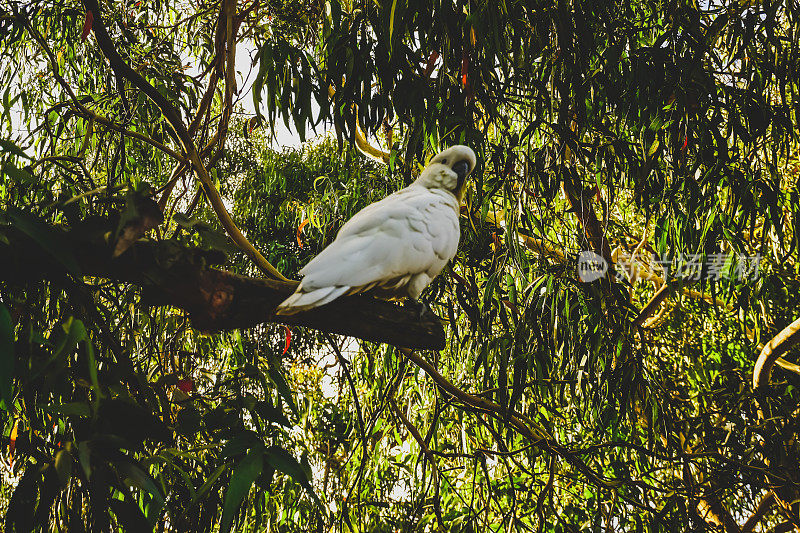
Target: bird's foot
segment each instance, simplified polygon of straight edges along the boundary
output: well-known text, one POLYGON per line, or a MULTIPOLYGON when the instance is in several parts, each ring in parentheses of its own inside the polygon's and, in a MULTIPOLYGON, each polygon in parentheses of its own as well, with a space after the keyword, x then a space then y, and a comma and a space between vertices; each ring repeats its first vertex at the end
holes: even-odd
POLYGON ((430 312, 428 305, 423 301, 419 300, 415 300, 411 298, 408 298, 405 303, 405 307, 416 309, 418 313, 418 319, 423 319, 424 315, 430 312))

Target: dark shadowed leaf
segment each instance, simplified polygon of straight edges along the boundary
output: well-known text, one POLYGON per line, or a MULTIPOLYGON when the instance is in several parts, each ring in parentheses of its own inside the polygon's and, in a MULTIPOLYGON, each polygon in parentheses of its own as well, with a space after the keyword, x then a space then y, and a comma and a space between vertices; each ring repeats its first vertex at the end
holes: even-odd
POLYGON ((11 154, 16 156, 25 158, 30 159, 28 155, 12 141, 4 139, 0 139, 0 151, 11 154))
POLYGON ((230 533, 234 518, 242 502, 260 473, 262 468, 264 451, 262 445, 252 447, 245 457, 238 463, 233 472, 225 495, 220 529, 221 533, 230 533))
POLYGON ((16 208, 8 207, 7 214, 13 226, 24 233, 38 244, 41 249, 52 257, 70 273, 77 276, 81 273, 76 257, 64 238, 63 234, 41 220, 16 208))
POLYGON ((304 487, 317 505, 322 509, 322 504, 312 486, 311 487, 309 472, 286 450, 278 445, 274 445, 267 448, 264 453, 264 458, 267 464, 291 477, 297 483, 304 487))
POLYGON ((7 308, 0 302, 0 399, 2 399, 6 410, 10 412, 13 408, 13 389, 12 389, 14 374, 14 333, 13 326, 10 314, 7 308))

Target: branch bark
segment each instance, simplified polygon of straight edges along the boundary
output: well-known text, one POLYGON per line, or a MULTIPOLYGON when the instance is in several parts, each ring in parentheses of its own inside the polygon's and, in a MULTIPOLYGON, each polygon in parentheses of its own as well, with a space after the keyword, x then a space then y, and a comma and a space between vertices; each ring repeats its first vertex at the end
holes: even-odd
MULTIPOLYGON (((298 282, 251 278, 227 271, 207 267, 210 254, 201 250, 181 247, 173 242, 138 242, 117 258, 112 258, 112 247, 103 241, 101 236, 108 232, 111 224, 105 221, 66 232, 51 227, 50 239, 60 241, 76 260, 82 275, 130 283, 142 287, 142 302, 151 306, 172 306, 186 311, 195 327, 209 332, 245 328, 269 322, 308 327, 326 332, 356 337, 366 341, 386 343, 420 349, 441 350, 445 344, 444 328, 432 312, 420 318, 417 308, 401 306, 367 296, 344 297, 320 308, 290 316, 275 316, 276 306, 295 290, 298 282)), ((0 280, 16 284, 27 284, 47 280, 58 283, 66 279, 65 269, 55 256, 28 236, 11 227, 3 232, 9 244, 0 244, 0 280)))
POLYGON ((780 357, 800 341, 800 318, 798 318, 769 341, 762 350, 756 362, 753 373, 753 388, 756 389, 766 386, 769 382, 770 373, 773 366, 780 357))
POLYGON ((681 280, 677 280, 671 283, 665 282, 660 289, 656 292, 642 309, 633 321, 633 326, 636 327, 642 326, 646 319, 653 315, 660 304, 670 296, 674 292, 682 290, 686 282, 681 280))
POLYGON ((740 533, 742 532, 730 513, 719 501, 714 495, 710 495, 705 498, 701 498, 698 502, 696 507, 699 515, 706 523, 712 526, 716 529, 721 529, 726 533, 740 533))
POLYGON ((588 198, 576 192, 576 186, 565 179, 562 183, 562 190, 572 209, 578 217, 585 234, 595 252, 606 260, 609 266, 609 271, 613 271, 613 260, 608 240, 605 236, 602 228, 592 205, 588 198))

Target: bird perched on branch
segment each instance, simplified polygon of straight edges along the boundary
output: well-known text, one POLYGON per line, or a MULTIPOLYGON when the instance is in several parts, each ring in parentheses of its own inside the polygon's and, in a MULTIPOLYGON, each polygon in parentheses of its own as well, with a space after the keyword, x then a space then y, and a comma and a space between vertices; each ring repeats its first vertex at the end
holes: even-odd
POLYGON ((417 179, 409 186, 359 211, 341 228, 334 241, 299 271, 303 278, 295 293, 278 306, 276 314, 290 315, 326 304, 341 296, 366 292, 388 299, 408 297, 417 302, 422 292, 456 254, 459 238, 459 211, 466 178, 476 166, 476 156, 471 148, 456 144, 433 157, 417 179))

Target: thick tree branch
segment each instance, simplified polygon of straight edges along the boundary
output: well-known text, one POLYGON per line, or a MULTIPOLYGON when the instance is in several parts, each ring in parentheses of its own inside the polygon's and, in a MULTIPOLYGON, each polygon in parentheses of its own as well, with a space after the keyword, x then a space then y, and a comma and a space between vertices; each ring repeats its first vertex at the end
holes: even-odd
POLYGON ((800 341, 800 318, 798 318, 769 341, 762 350, 756 362, 753 373, 753 386, 755 390, 768 384, 772 367, 780 357, 800 341))
POLYGON ((661 303, 665 300, 673 293, 682 289, 686 282, 681 280, 677 280, 669 283, 665 282, 660 289, 656 292, 642 309, 633 321, 633 326, 636 327, 642 326, 646 319, 653 315, 661 303))
MULTIPOLYGON (((106 220, 67 232, 52 228, 51 238, 60 242, 76 260, 83 275, 131 283, 142 287, 142 301, 149 306, 171 306, 187 311, 195 327, 202 330, 215 331, 245 328, 268 322, 309 327, 326 332, 356 337, 371 342, 379 342, 421 349, 442 349, 445 343, 444 332, 440 321, 430 312, 419 318, 418 310, 365 296, 345 297, 320 308, 290 316, 275 316, 276 306, 294 291, 298 282, 251 278, 226 271, 207 267, 210 254, 201 250, 182 247, 171 241, 157 242, 138 242, 118 258, 112 258, 112 246, 101 241, 111 226, 106 220)), ((65 278, 65 270, 57 258, 26 235, 11 227, 3 231, 10 244, 0 244, 0 280, 15 284, 25 284, 47 280, 57 283, 65 278)))
POLYGON ((586 236, 594 251, 608 262, 609 270, 613 272, 613 260, 608 240, 605 236, 603 230, 592 206, 588 198, 583 195, 576 192, 576 185, 569 182, 566 178, 562 183, 562 189, 566 198, 579 220, 586 236))
POLYGON ((741 533, 741 531, 730 513, 720 502, 716 496, 712 494, 700 499, 697 504, 696 508, 699 515, 705 522, 717 529, 721 529, 726 533, 741 533))

